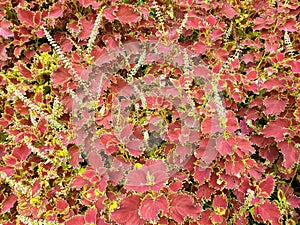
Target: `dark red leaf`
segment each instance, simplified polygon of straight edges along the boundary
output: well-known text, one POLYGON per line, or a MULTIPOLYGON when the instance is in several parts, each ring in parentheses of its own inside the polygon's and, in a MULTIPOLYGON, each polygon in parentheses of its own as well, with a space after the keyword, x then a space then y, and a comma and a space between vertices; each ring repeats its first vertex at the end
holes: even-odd
POLYGON ((200 199, 205 198, 206 200, 210 199, 213 194, 216 191, 211 187, 209 187, 208 183, 205 184, 200 186, 199 190, 197 192, 197 198, 200 199))
POLYGON ((270 146, 268 146, 260 148, 259 153, 261 157, 267 159, 271 164, 278 158, 279 154, 279 150, 276 146, 272 145, 270 146))

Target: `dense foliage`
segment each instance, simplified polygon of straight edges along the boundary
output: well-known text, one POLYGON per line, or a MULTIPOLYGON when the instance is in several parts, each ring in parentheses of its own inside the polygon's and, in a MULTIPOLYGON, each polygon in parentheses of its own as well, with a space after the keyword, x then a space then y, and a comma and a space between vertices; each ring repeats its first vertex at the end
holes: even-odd
MULTIPOLYGON (((0 223, 4 225, 17 224, 64 224, 68 225, 99 224, 269 224, 300 224, 300 177, 299 173, 300 143, 300 45, 299 18, 300 6, 297 0, 276 1, 250 0, 175 0, 150 1, 42 0, 1 0, 0 7, 0 158, 0 223), (178 64, 174 65, 152 61, 145 62, 139 61, 143 54, 128 56, 129 62, 118 61, 119 69, 110 74, 100 87, 100 94, 86 82, 87 68, 90 76, 100 70, 108 70, 111 63, 107 56, 128 43, 141 43, 148 40, 154 43, 167 43, 186 50, 174 54, 178 64), (172 83, 169 87, 169 97, 157 95, 161 90, 158 85, 140 95, 141 99, 125 114, 132 120, 116 124, 116 102, 120 96, 131 95, 137 90, 123 91, 133 82, 140 80, 146 83, 162 76, 172 83), (83 127, 73 126, 82 122, 74 113, 75 99, 87 89, 98 98, 93 107, 93 138, 87 135, 83 127), (192 142, 193 149, 183 166, 170 172, 163 160, 172 154, 171 163, 176 164, 187 155, 186 142, 192 142), (184 65, 196 58, 202 62, 193 64, 193 69, 198 71, 198 77, 190 80, 185 75, 184 65), (163 118, 160 141, 156 146, 150 140, 159 126, 153 126, 163 118), (174 101, 193 101, 181 110, 174 108, 174 101), (145 152, 137 148, 145 139, 148 144, 145 152), (176 99, 178 92, 187 93, 180 99, 176 99), (190 105, 194 106, 193 115, 188 113, 190 105), (122 174, 124 167, 131 168, 127 174, 122 174), (94 140, 91 146, 86 140, 94 140), (107 64, 100 65, 105 59, 107 64)), ((160 45, 160 51, 169 52, 160 45)))

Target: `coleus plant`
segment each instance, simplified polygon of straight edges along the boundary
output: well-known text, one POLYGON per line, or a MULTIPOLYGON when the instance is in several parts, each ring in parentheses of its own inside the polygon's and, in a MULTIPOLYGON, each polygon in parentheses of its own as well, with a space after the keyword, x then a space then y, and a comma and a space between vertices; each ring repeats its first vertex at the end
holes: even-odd
MULTIPOLYGON (((1 103, 0 134, 0 197, 1 205, 0 224, 213 224, 296 224, 300 222, 299 207, 299 158, 300 154, 299 43, 299 5, 297 1, 207 1, 203 0, 149 1, 102 1, 88 0, 55 2, 39 0, 34 2, 28 1, 1 1, 0 6, 1 103), (143 42, 168 43, 187 51, 174 52, 175 64, 158 62, 141 60, 143 54, 131 52, 126 59, 116 57, 115 50, 137 41, 143 42), (148 82, 152 88, 139 93, 134 89, 124 91, 133 83, 139 81, 148 82), (188 77, 187 62, 193 62, 195 77, 188 77), (99 67, 108 74, 100 86, 99 67), (135 95, 135 105, 120 99, 135 95), (162 90, 152 84, 154 79, 161 78, 162 90), (77 103, 83 115, 73 113, 77 103), (118 109, 124 107, 117 123, 118 109), (146 147, 145 151, 138 151, 137 145, 146 147), (113 66, 121 66, 118 71, 112 70, 113 66), (98 82, 85 83, 90 78, 98 82), (184 163, 179 167, 173 166, 181 163, 184 157, 184 163), (190 149, 184 143, 192 143, 190 149), (168 94, 158 95, 161 90, 168 94), (83 113, 93 109, 93 113, 83 113), (175 99, 169 96, 182 96, 175 99)), ((155 54, 170 52, 167 47, 160 46, 155 54)))

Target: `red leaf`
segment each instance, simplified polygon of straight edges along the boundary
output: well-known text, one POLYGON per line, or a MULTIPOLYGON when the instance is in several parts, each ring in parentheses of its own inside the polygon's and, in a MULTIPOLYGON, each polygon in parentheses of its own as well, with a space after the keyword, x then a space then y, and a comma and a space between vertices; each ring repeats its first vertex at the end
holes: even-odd
POLYGON ((32 75, 30 70, 20 63, 16 64, 18 65, 18 68, 20 72, 24 77, 28 79, 32 79, 32 75))
POLYGON ((60 67, 58 69, 54 71, 51 77, 52 79, 53 86, 56 87, 59 85, 61 85, 67 82, 71 77, 67 70, 65 68, 61 67, 60 67))
POLYGON ((172 194, 169 196, 170 204, 170 217, 174 219, 177 223, 182 223, 185 219, 188 215, 189 216, 194 219, 197 219, 200 214, 201 210, 201 208, 198 204, 194 203, 193 199, 189 196, 185 194, 180 194, 174 193, 176 194, 172 194))
POLYGON ((251 127, 250 128, 244 119, 240 121, 241 133, 245 135, 248 134, 250 134, 253 130, 251 127))
POLYGON ((239 127, 237 120, 235 116, 235 113, 232 111, 230 110, 226 112, 226 120, 227 118, 226 125, 226 131, 232 133, 236 130, 240 128, 239 127))
POLYGON ((254 152, 255 154, 255 149, 251 146, 251 142, 249 140, 240 138, 236 138, 237 148, 244 152, 244 153, 248 153, 249 152, 253 154, 254 152))
POLYGON ((252 135, 250 138, 250 140, 252 143, 257 145, 261 147, 265 147, 273 143, 274 143, 274 139, 272 138, 267 138, 262 135, 252 135))
POLYGON ((197 192, 197 198, 200 199, 204 198, 206 199, 210 199, 213 194, 216 191, 213 188, 208 185, 208 183, 205 184, 200 186, 199 190, 197 192))
POLYGON ((120 204, 120 207, 114 211, 111 215, 111 219, 117 222, 118 224, 123 225, 141 225, 145 224, 145 221, 141 219, 138 213, 139 206, 141 201, 139 196, 132 195, 123 199, 120 204))
POLYGON ((229 3, 225 2, 223 6, 221 11, 224 15, 230 19, 231 19, 236 15, 238 14, 232 7, 229 3))
POLYGON ((28 146, 23 143, 20 147, 15 147, 12 154, 14 156, 19 160, 22 161, 26 160, 26 158, 30 155, 31 151, 28 147, 26 147, 28 146))
POLYGON ((121 23, 123 24, 130 23, 136 23, 141 19, 140 14, 138 11, 134 11, 136 10, 132 7, 127 5, 119 5, 118 12, 117 10, 116 15, 121 23))
POLYGON ((76 215, 74 216, 65 223, 67 225, 84 225, 85 223, 84 216, 82 215, 76 215))
POLYGON ((276 146, 273 145, 269 146, 260 148, 259 153, 261 157, 267 159, 271 164, 278 158, 279 154, 279 150, 276 146))
POLYGON ((168 212, 168 204, 167 200, 165 196, 159 196, 158 198, 154 199, 149 195, 147 195, 142 201, 140 205, 140 209, 139 211, 142 218, 153 223, 157 224, 159 218, 158 217, 159 212, 166 213, 168 212))
POLYGON ((267 116, 271 115, 269 114, 278 115, 284 110, 287 103, 287 100, 283 99, 279 100, 274 96, 270 96, 264 100, 264 105, 266 106, 266 110, 264 112, 266 116, 267 116))
POLYGON ((232 140, 227 140, 221 137, 221 138, 218 139, 216 147, 219 153, 223 156, 225 156, 230 155, 234 153, 233 149, 233 145, 232 140))
MULTIPOLYGON (((196 55, 202 54, 206 52, 206 45, 203 43, 199 41, 197 42, 192 46, 192 50, 196 53, 196 55)), ((199 70, 202 72, 199 74, 203 74, 202 70, 199 70)), ((197 76, 197 72, 195 72, 194 72, 196 76, 197 76)), ((206 67, 205 68, 207 71, 206 67)), ((195 71, 195 69, 193 70, 195 71)))
POLYGON ((222 128, 220 126, 220 121, 216 118, 215 118, 208 117, 203 120, 201 125, 201 129, 204 134, 211 134, 215 133, 223 131, 222 130, 222 128))
POLYGON ((280 225, 279 219, 281 219, 281 215, 280 211, 277 206, 272 203, 268 202, 270 201, 266 201, 262 204, 254 207, 254 215, 257 217, 261 217, 264 223, 265 222, 271 222, 272 225, 280 225))
POLYGON ((202 169, 201 169, 198 167, 197 166, 195 172, 194 177, 199 183, 199 185, 203 185, 205 182, 206 181, 210 179, 211 174, 211 170, 210 168, 202 169))
POLYGON ((51 18, 58 18, 63 16, 63 12, 62 5, 58 3, 57 3, 52 6, 51 7, 48 15, 50 19, 51 18))
POLYGON ((85 40, 89 38, 91 34, 92 28, 93 30, 94 23, 89 21, 84 18, 86 17, 83 17, 78 20, 80 21, 78 21, 82 28, 82 29, 79 35, 78 36, 79 39, 81 40, 85 40))
POLYGON ((94 206, 93 208, 89 208, 85 214, 85 222, 88 224, 96 224, 97 212, 97 210, 94 206))
POLYGON ((3 19, 0 23, 0 34, 2 37, 6 39, 10 37, 13 37, 14 35, 12 31, 8 29, 11 25, 12 24, 8 21, 4 19, 4 21, 3 19))
POLYGON ((217 21, 215 17, 211 15, 206 18, 206 21, 210 26, 214 26, 215 25, 217 21))
POLYGON ((280 142, 277 144, 281 151, 284 156, 284 165, 287 169, 291 167, 294 163, 299 163, 299 161, 300 151, 295 147, 295 143, 293 142, 289 142, 285 140, 281 142, 280 142))
POLYGON ((75 188, 76 190, 80 190, 84 185, 89 183, 88 181, 83 178, 79 176, 75 176, 77 177, 74 177, 70 184, 70 188, 76 187, 75 188))
POLYGON ((69 206, 68 202, 64 199, 60 198, 59 197, 56 201, 56 206, 57 210, 61 213, 66 211, 67 210, 69 206))
POLYGON ((290 121, 287 119, 278 118, 275 120, 270 122, 262 131, 262 132, 265 136, 266 137, 274 137, 276 141, 283 141, 285 134, 292 134, 292 133, 288 128, 290 125, 290 121))
POLYGON ((218 213, 212 212, 211 215, 211 220, 213 223, 214 224, 218 224, 222 223, 224 219, 223 216, 216 214, 218 213))
POLYGON ((9 46, 5 44, 0 44, 0 57, 2 60, 0 61, 8 59, 8 56, 6 52, 6 48, 9 46))
POLYGON ((188 15, 188 19, 186 23, 186 28, 188 29, 190 28, 199 29, 200 25, 202 28, 203 24, 203 19, 193 12, 189 12, 188 15))
POLYGON ((266 88, 267 90, 271 90, 277 87, 279 88, 283 88, 285 86, 286 82, 285 80, 282 80, 278 78, 270 78, 268 79, 262 84, 260 88, 262 89, 266 88))
POLYGON ((292 67, 292 72, 296 74, 296 73, 300 73, 300 62, 295 60, 294 61, 290 61, 286 63, 292 67))
POLYGON ((70 164, 76 168, 79 168, 79 162, 81 162, 84 160, 79 156, 81 155, 80 150, 77 146, 73 146, 69 149, 69 153, 71 157, 70 162, 70 164))
POLYGON ((213 207, 216 212, 220 215, 224 215, 226 210, 227 210, 227 201, 225 196, 218 195, 214 197, 213 203, 213 207))
POLYGON ((205 164, 208 163, 208 164, 212 162, 215 158, 216 159, 218 152, 216 148, 216 139, 211 138, 207 138, 203 140, 202 140, 199 145, 199 149, 197 151, 195 155, 196 157, 201 159, 205 164))
POLYGON ((17 15, 19 20, 26 26, 32 26, 30 27, 34 26, 34 20, 33 22, 34 17, 34 13, 32 11, 20 8, 17 8, 17 15))
POLYGON ((33 185, 32 188, 32 196, 34 196, 39 193, 39 192, 41 188, 41 181, 40 180, 36 180, 33 185))
POLYGON ((226 174, 230 175, 234 175, 237 176, 238 174, 242 174, 242 173, 245 169, 244 163, 240 157, 236 156, 237 157, 231 158, 228 160, 226 160, 225 164, 226 174))
POLYGON ((141 192, 148 190, 153 190, 157 191, 162 187, 164 183, 167 179, 167 169, 164 163, 160 160, 148 160, 146 164, 143 165, 140 169, 136 170, 130 171, 127 176, 127 181, 125 185, 126 189, 133 190, 141 192))
POLYGON ((198 220, 199 224, 204 225, 204 224, 207 225, 205 224, 209 225, 212 224, 211 217, 211 213, 212 213, 211 209, 207 209, 201 213, 201 219, 198 220))
POLYGON ((271 175, 267 175, 266 179, 262 181, 259 185, 260 191, 259 196, 265 198, 269 198, 272 193, 274 189, 275 185, 274 177, 271 175))
POLYGON ((254 57, 252 53, 248 53, 244 55, 243 56, 242 58, 243 60, 247 65, 249 62, 253 62, 254 61, 254 57))
POLYGON ((79 3, 84 7, 89 7, 87 6, 92 5, 93 9, 97 9, 99 7, 100 3, 101 2, 97 2, 94 0, 78 0, 79 3))
POLYGON ((14 205, 18 198, 16 195, 12 194, 6 198, 2 204, 1 213, 5 213, 9 211, 14 205))

